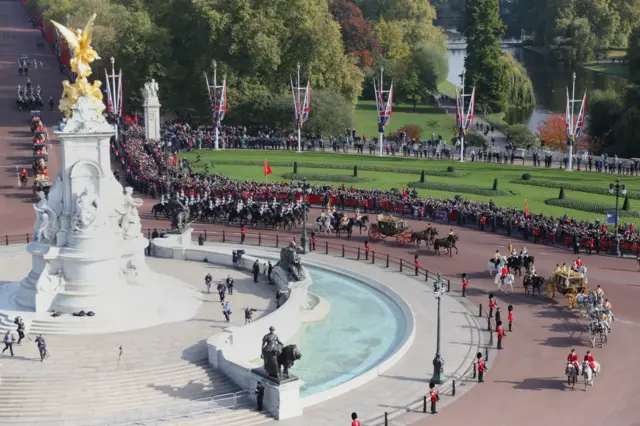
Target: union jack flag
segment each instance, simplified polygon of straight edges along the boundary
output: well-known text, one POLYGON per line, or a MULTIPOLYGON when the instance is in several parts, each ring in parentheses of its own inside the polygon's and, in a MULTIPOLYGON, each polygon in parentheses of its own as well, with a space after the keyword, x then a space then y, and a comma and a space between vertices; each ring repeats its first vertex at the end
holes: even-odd
POLYGON ((310 82, 308 81, 305 93, 304 102, 298 112, 297 117, 300 128, 303 123, 307 121, 309 116, 310 108, 310 82))
POLYGON ((461 104, 461 96, 457 89, 456 90, 456 126, 461 132, 462 130, 462 113, 463 115, 461 104))
POLYGON ((581 136, 580 135, 581 130, 584 126, 585 117, 586 103, 586 93, 585 91, 577 120, 575 127, 575 137, 581 136))
POLYGON ((392 108, 393 86, 393 82, 389 90, 386 104, 385 105, 382 92, 380 89, 380 105, 384 107, 379 115, 379 123, 382 127, 386 126, 389 122, 391 118, 392 114, 392 108))
POLYGON ((471 128, 473 121, 474 117, 475 91, 475 86, 472 92, 471 98, 465 123, 465 130, 469 130, 471 128))

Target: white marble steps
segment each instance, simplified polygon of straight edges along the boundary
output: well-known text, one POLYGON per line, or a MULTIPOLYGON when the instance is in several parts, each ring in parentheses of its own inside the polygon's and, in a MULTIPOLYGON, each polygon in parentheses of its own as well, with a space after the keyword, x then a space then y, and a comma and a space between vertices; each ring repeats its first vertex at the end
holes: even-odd
POLYGON ((167 424, 170 426, 223 426, 248 426, 261 425, 271 423, 275 425, 277 421, 265 411, 261 412, 257 412, 254 408, 254 404, 250 403, 250 408, 245 407, 232 410, 227 410, 211 415, 203 415, 188 419, 181 419, 167 424))
POLYGON ((225 376, 213 369, 205 359, 197 363, 184 362, 143 370, 122 370, 110 372, 91 373, 81 372, 75 373, 66 369, 57 373, 49 371, 42 375, 12 375, 11 369, 3 365, 2 378, 0 385, 0 424, 5 424, 19 413, 22 421, 46 417, 56 418, 63 415, 95 413, 97 418, 119 410, 142 409, 162 415, 163 409, 177 405, 187 404, 191 401, 225 395, 229 396, 241 389, 225 376))

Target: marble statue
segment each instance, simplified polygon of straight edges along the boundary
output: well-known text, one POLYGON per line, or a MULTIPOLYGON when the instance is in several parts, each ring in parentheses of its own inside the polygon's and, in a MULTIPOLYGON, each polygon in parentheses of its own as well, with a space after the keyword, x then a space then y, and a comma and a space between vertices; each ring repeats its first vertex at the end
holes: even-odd
POLYGON ((86 230, 94 224, 99 214, 99 202, 95 193, 91 187, 86 187, 82 193, 78 197, 76 201, 76 211, 73 220, 73 230, 76 232, 81 232, 86 230))
POLYGON ((133 187, 126 187, 125 189, 123 207, 118 213, 122 215, 119 221, 119 225, 123 231, 125 239, 133 239, 139 237, 142 231, 141 222, 138 213, 138 209, 143 203, 142 199, 133 197, 133 187))
POLYGON ((100 117, 105 108, 101 88, 101 82, 96 78, 93 83, 89 83, 88 78, 92 73, 90 64, 100 58, 91 45, 96 14, 94 13, 89 20, 83 29, 78 29, 74 31, 54 21, 51 21, 71 49, 72 55, 70 62, 71 70, 76 73, 77 77, 73 84, 65 80, 63 83, 63 92, 59 108, 65 115, 68 118, 72 116, 72 109, 81 97, 86 97, 93 106, 93 110, 100 117))
POLYGON ((45 269, 37 284, 37 291, 40 293, 64 291, 65 285, 65 278, 62 270, 60 268, 56 273, 52 273, 47 269, 45 269))
POLYGON ((36 220, 34 226, 34 241, 45 244, 56 244, 56 236, 59 226, 58 216, 54 210, 49 205, 46 197, 44 191, 39 191, 37 194, 40 199, 34 207, 36 214, 36 220))
POLYGON ((143 91, 144 100, 146 101, 153 100, 157 100, 158 98, 158 90, 159 88, 157 83, 154 78, 150 80, 152 81, 145 83, 143 91))

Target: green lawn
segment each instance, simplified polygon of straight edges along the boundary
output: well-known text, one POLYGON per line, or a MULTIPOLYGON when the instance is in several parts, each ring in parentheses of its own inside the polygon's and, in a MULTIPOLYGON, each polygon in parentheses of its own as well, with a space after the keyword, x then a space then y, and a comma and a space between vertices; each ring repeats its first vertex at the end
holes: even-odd
MULTIPOLYGON (((498 205, 523 208, 526 198, 531 212, 562 217, 565 213, 578 219, 592 220, 603 217, 601 215, 547 205, 543 201, 558 196, 558 189, 508 183, 520 178, 524 172, 530 173, 534 179, 544 179, 606 188, 616 178, 601 173, 567 172, 556 169, 549 169, 467 162, 463 164, 455 162, 405 158, 401 156, 379 158, 378 156, 320 153, 298 153, 277 151, 220 151, 202 150, 202 160, 211 163, 210 171, 236 179, 264 181, 261 162, 266 159, 270 161, 273 172, 267 179, 282 181, 281 174, 293 172, 292 166, 273 165, 284 161, 313 163, 320 167, 298 166, 298 174, 303 175, 305 171, 318 175, 350 175, 352 166, 357 165, 359 169, 358 177, 367 178, 367 181, 345 184, 349 186, 354 185, 361 188, 400 188, 410 182, 418 182, 420 177, 418 171, 414 174, 361 170, 369 166, 385 167, 391 170, 400 168, 443 172, 451 165, 455 166, 457 172, 465 173, 464 177, 456 178, 441 176, 426 176, 426 182, 435 182, 479 186, 491 189, 495 177, 498 179, 499 189, 512 192, 513 196, 489 197, 459 193, 467 198, 476 201, 480 200, 488 202, 492 198, 498 205), (256 161, 256 165, 216 164, 216 161, 256 161)), ((609 196, 566 190, 566 197, 574 199, 595 202, 615 204, 614 198, 609 196)), ((422 189, 417 191, 424 197, 449 198, 458 193, 422 189)), ((640 190, 640 178, 623 176, 621 180, 629 190, 640 190)), ((631 200, 631 210, 640 210, 640 200, 631 200)), ((197 151, 183 155, 191 161, 196 159, 197 151)), ((341 181, 330 182, 330 184, 340 185, 341 181)), ((640 223, 639 219, 629 219, 629 221, 640 223)), ((323 185, 329 182, 317 182, 323 185)))
POLYGON ((455 99, 456 93, 456 85, 447 81, 446 81, 439 83, 437 88, 439 93, 447 96, 451 99, 455 99))
MULTIPOLYGON (((417 124, 423 129, 422 138, 430 138, 432 133, 440 135, 445 139, 450 140, 454 133, 455 121, 455 117, 440 110, 437 106, 423 105, 418 105, 414 113, 412 105, 402 104, 393 105, 393 113, 390 123, 385 129, 385 134, 391 133, 407 124, 417 124)), ((374 137, 378 138, 378 132, 375 101, 365 101, 361 100, 357 104, 354 115, 354 125, 359 136, 365 134, 368 140, 374 137)))
POLYGON ((597 72, 616 76, 624 78, 628 78, 628 65, 619 63, 614 63, 608 62, 602 62, 598 63, 594 62, 581 65, 587 69, 597 72))

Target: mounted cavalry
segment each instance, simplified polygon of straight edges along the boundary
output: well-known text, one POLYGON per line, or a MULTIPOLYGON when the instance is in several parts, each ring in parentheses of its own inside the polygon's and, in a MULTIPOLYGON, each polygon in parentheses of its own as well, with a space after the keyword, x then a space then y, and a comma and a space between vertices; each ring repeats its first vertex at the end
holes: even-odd
POLYGON ((440 254, 440 247, 444 248, 445 254, 449 254, 449 256, 452 256, 452 250, 455 249, 458 255, 458 249, 456 244, 459 239, 459 237, 451 230, 449 234, 446 238, 434 239, 434 249, 435 253, 440 254))

